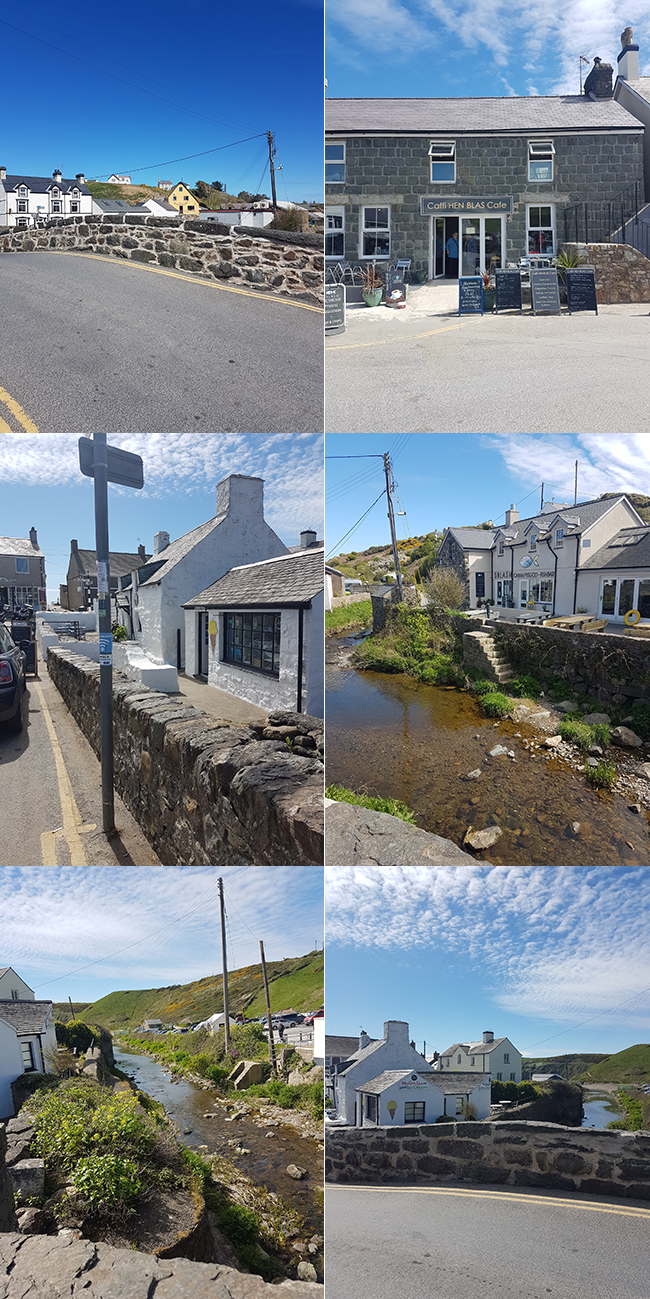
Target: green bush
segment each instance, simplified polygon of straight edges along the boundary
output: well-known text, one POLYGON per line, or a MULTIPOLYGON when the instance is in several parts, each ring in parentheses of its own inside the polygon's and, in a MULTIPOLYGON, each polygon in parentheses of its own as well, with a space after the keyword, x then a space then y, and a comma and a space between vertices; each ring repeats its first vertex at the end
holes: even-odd
POLYGON ((604 723, 598 723, 591 728, 592 738, 593 742, 604 748, 609 748, 611 741, 610 727, 604 723))
POLYGON ((646 740, 650 739, 650 703, 639 700, 635 700, 632 706, 631 712, 634 720, 634 731, 642 738, 646 740))
POLYGON ((611 789, 616 773, 615 765, 607 763, 604 759, 600 759, 596 768, 588 767, 586 772, 587 778, 591 783, 600 788, 611 789))
POLYGON ((125 627, 119 624, 115 629, 113 633, 113 639, 119 642, 128 639, 128 633, 125 627))
POLYGON ((523 675, 508 682, 508 689, 511 694, 519 698, 536 698, 541 694, 542 687, 539 681, 534 677, 527 675, 523 675))
POLYGON ((35 1095, 29 1102, 29 1111, 34 1114, 35 1128, 34 1147, 38 1155, 69 1170, 79 1158, 91 1152, 118 1154, 149 1153, 155 1143, 155 1135, 150 1123, 141 1112, 136 1098, 131 1092, 114 1095, 90 1080, 76 1078, 68 1080, 55 1089, 35 1095))
POLYGON ((577 744, 582 750, 587 751, 592 743, 592 731, 590 727, 583 722, 576 720, 572 717, 564 717, 559 725, 558 730, 563 739, 569 742, 577 744))
POLYGON ((540 1094, 538 1088, 530 1082, 522 1082, 518 1084, 511 1081, 505 1082, 493 1080, 491 1084, 491 1099, 493 1103, 504 1100, 509 1100, 521 1103, 537 1098, 540 1094))
POLYGON ((100 1029, 82 1021, 73 1019, 65 1023, 55 1020, 55 1027, 57 1043, 72 1050, 76 1048, 80 1052, 85 1052, 100 1036, 100 1029))
POLYGON ((137 1166, 132 1160, 124 1159, 109 1153, 101 1155, 94 1154, 79 1159, 70 1176, 71 1183, 76 1191, 94 1208, 105 1206, 114 1206, 119 1203, 130 1206, 141 1192, 143 1185, 137 1166))
POLYGON ((482 708, 485 715, 491 717, 506 717, 510 712, 514 702, 499 691, 493 691, 482 696, 481 701, 482 708))
POLYGON ((494 692, 494 682, 479 678, 472 683, 472 691, 480 697, 494 692))

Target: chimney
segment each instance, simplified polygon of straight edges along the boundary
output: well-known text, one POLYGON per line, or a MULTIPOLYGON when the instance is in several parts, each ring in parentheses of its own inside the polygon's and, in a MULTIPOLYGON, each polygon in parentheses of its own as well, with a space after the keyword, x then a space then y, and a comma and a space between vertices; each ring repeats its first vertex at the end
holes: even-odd
POLYGON ((493 1031, 488 1030, 483 1032, 483 1043, 486 1044, 492 1043, 494 1039, 494 1035, 493 1031))
POLYGON ((146 561, 146 553, 144 545, 140 544, 138 547, 138 555, 144 564, 146 561))
POLYGON ((371 1039, 367 1033, 362 1029, 360 1033, 359 1040, 359 1050, 364 1050, 369 1044, 370 1046, 371 1039))
POLYGON ((71 551, 73 553, 78 551, 78 540, 74 539, 70 541, 71 551))
POLYGON ((61 183, 62 179, 62 173, 57 168, 53 173, 53 179, 57 184, 61 183))
POLYGON ((406 1047, 409 1045, 409 1026, 407 1022, 399 1021, 388 1021, 384 1023, 384 1039, 389 1041, 395 1045, 402 1045, 406 1047))
POLYGON ((232 517, 237 522, 245 526, 254 520, 262 522, 264 517, 263 499, 264 479, 233 474, 218 483, 216 491, 217 501, 217 515, 232 517))
POLYGON ((519 512, 512 503, 509 510, 505 512, 505 526, 509 527, 513 524, 519 521, 519 512))
POLYGON ((0 180, 5 180, 6 178, 6 167, 2 166, 0 166, 0 180))
POLYGON ((612 99, 612 87, 613 69, 611 64, 603 63, 599 57, 594 57, 593 66, 584 83, 584 93, 593 100, 606 99, 612 99))
POLYGON ((82 185, 85 181, 85 177, 84 173, 77 173, 76 176, 76 180, 82 185))
POLYGON ((33 547, 36 548, 38 547, 37 532, 33 525, 30 529, 30 541, 33 547))
POLYGON ((154 556, 158 555, 164 551, 170 544, 170 533, 161 530, 155 534, 153 550, 154 556))
POLYGON ((301 531, 300 536, 300 548, 305 549, 309 548, 314 545, 315 545, 317 538, 316 532, 310 529, 301 531))
POLYGON ((625 80, 637 80, 639 76, 639 59, 638 54, 639 46, 633 43, 633 32, 631 27, 627 27, 621 35, 621 51, 617 59, 617 73, 619 78, 625 80))

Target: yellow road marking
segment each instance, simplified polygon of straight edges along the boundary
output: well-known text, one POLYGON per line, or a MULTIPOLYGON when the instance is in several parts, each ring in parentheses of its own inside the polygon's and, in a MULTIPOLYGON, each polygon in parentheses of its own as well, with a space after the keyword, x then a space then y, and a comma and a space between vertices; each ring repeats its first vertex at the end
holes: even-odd
MULTIPOLYGON (((80 837, 81 819, 54 726, 40 683, 34 683, 48 731, 54 757, 63 824, 62 831, 70 853, 70 866, 85 866, 89 863, 80 837)), ((56 865, 55 835, 61 833, 57 831, 44 833, 41 837, 43 865, 56 865)))
POLYGON ((420 1194, 447 1195, 459 1197, 477 1197, 490 1198, 494 1200, 536 1205, 541 1204, 574 1208, 587 1211, 642 1218, 650 1218, 650 1209, 628 1206, 624 1208, 615 1208, 593 1202, 543 1196, 525 1195, 495 1191, 439 1187, 420 1187, 338 1186, 328 1186, 328 1192, 334 1190, 356 1190, 386 1194, 420 1194))
POLYGON ((408 335, 400 338, 379 339, 368 342, 343 345, 329 345, 326 350, 350 350, 356 348, 369 347, 381 345, 385 345, 396 342, 405 342, 417 339, 429 337, 442 332, 461 329, 470 325, 474 321, 467 321, 462 323, 456 324, 417 334, 408 335))
MULTIPOLYGON (((33 435, 37 435, 39 431, 36 426, 27 415, 23 409, 10 395, 4 388, 0 387, 0 401, 3 402, 21 425, 25 431, 33 435)), ((10 427, 0 420, 0 432, 11 432, 10 427)))
POLYGON ((324 310, 319 307, 285 298, 267 295, 253 291, 220 284, 216 282, 194 278, 181 273, 132 261, 128 259, 118 259, 110 257, 103 257, 95 253, 80 253, 64 250, 47 250, 52 254, 87 258, 95 261, 116 266, 128 267, 157 274, 179 279, 185 282, 244 296, 249 296, 256 299, 310 311, 322 315, 324 310))

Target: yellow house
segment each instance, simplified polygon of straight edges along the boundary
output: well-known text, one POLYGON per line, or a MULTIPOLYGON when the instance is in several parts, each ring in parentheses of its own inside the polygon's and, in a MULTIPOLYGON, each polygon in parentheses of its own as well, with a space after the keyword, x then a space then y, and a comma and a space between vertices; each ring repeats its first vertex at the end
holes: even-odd
POLYGON ((167 197, 170 204, 174 206, 181 215, 194 215, 198 218, 200 206, 199 201, 191 192, 185 184, 181 181, 175 185, 167 197))

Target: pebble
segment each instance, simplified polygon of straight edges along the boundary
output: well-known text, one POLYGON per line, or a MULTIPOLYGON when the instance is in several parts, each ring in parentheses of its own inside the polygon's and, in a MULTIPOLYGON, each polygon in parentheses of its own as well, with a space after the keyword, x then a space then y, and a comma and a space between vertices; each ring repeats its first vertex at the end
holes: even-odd
POLYGON ((598 760, 594 757, 589 757, 586 761, 587 766, 594 769, 598 767, 598 760))
POLYGON ((634 813, 640 814, 642 809, 641 808, 641 804, 637 802, 633 804, 628 805, 628 810, 634 813))
POLYGON ((507 755, 508 751, 506 747, 502 745, 496 745, 490 752, 490 756, 494 756, 507 755))
POLYGON ((464 843, 478 850, 491 847, 504 832, 497 826, 493 826, 483 830, 474 831, 470 825, 464 839, 464 843))
POLYGON ((476 769, 466 774, 468 779, 477 779, 481 774, 481 769, 476 769))

